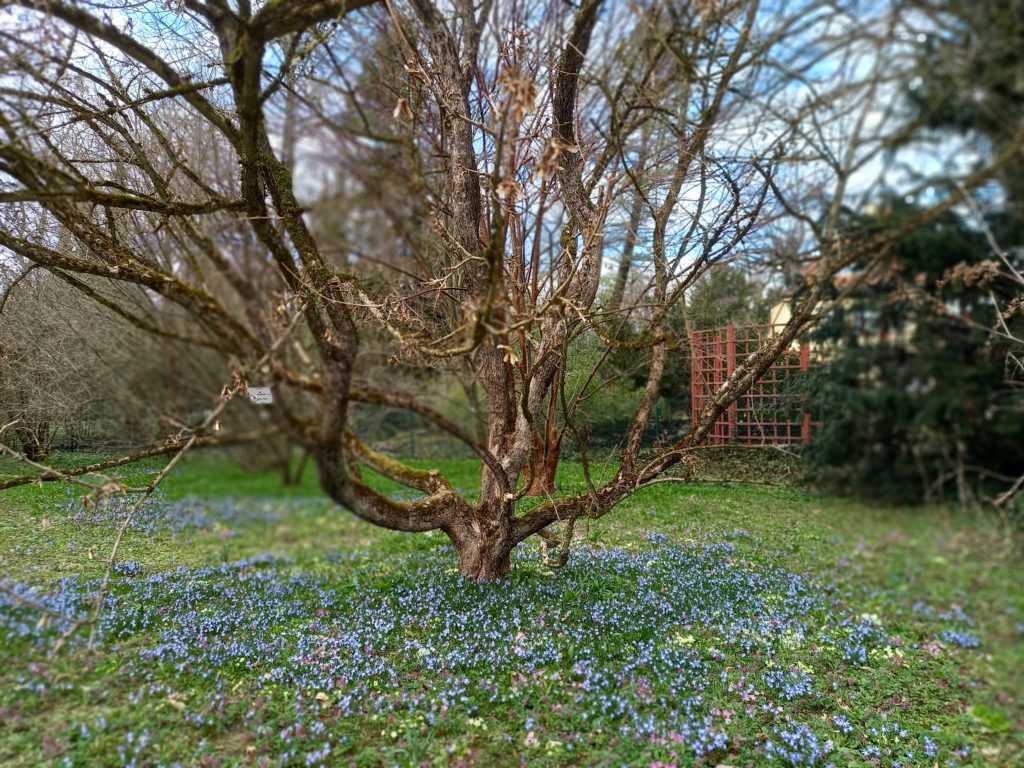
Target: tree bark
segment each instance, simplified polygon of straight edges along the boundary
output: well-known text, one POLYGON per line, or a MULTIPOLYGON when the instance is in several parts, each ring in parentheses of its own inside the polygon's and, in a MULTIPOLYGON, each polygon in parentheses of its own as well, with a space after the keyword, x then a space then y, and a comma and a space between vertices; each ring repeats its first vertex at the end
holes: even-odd
POLYGON ((529 483, 527 495, 532 496, 546 496, 555 492, 556 488, 555 480, 560 459, 561 437, 556 428, 553 435, 550 427, 546 439, 535 444, 529 470, 529 483))
POLYGON ((14 433, 18 437, 23 455, 31 461, 41 462, 48 459, 52 434, 48 422, 37 423, 33 428, 14 429, 14 433))
POLYGON ((476 581, 491 581, 503 578, 510 569, 510 555, 515 543, 513 535, 510 515, 500 508, 496 509, 493 503, 486 502, 475 508, 469 522, 461 520, 447 531, 458 556, 459 573, 464 577, 476 581))
POLYGON ((562 371, 558 370, 551 385, 543 436, 535 431, 528 470, 527 481, 528 488, 527 495, 534 496, 545 496, 555 492, 555 480, 560 459, 561 435, 557 421, 557 399, 562 380, 562 371))
MULTIPOLYGON (((644 202, 643 197, 638 193, 634 193, 632 202, 622 251, 608 304, 609 311, 616 312, 621 308, 625 294, 632 265, 633 257, 638 238, 638 232, 642 218, 644 202)), ((642 171, 643 158, 639 164, 642 171)))

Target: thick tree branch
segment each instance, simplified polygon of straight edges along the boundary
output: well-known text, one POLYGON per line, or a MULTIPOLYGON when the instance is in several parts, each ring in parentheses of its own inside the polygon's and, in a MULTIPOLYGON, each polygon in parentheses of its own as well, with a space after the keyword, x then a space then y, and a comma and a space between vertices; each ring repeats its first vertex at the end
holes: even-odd
POLYGON ((265 41, 304 31, 316 24, 329 21, 339 21, 352 12, 377 5, 381 0, 271 0, 259 10, 250 23, 250 27, 254 36, 265 41))
MULTIPOLYGON (((158 444, 130 452, 122 456, 86 465, 51 470, 32 475, 19 476, 0 480, 0 491, 23 485, 54 481, 113 469, 131 464, 142 459, 176 453, 186 444, 188 437, 182 437, 168 440, 158 444)), ((279 432, 276 428, 226 435, 203 435, 195 438, 193 447, 220 447, 250 443, 265 439, 279 432)))

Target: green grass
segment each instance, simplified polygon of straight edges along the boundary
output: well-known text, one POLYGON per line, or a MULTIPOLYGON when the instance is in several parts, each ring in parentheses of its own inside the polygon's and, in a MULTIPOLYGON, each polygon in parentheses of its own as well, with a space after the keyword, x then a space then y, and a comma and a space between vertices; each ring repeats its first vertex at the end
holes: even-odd
MULTIPOLYGON (((731 687, 741 674, 757 680, 764 669, 806 666, 823 694, 816 700, 775 701, 781 714, 737 715, 729 725, 730 747, 703 759, 706 764, 767 765, 761 743, 789 716, 836 740, 835 765, 890 765, 861 754, 860 747, 896 737, 869 737, 866 730, 893 721, 915 734, 933 733, 945 759, 962 743, 973 748, 957 765, 1024 765, 1024 633, 1024 598, 1017 541, 986 515, 944 507, 896 508, 809 493, 796 488, 728 483, 662 483, 639 492, 602 519, 579 526, 578 552, 615 547, 644 551, 647 532, 661 532, 684 550, 726 540, 736 548, 720 567, 806 574, 830 606, 810 619, 827 638, 829 612, 876 620, 902 644, 876 649, 864 665, 843 660, 834 649, 769 638, 750 655, 699 625, 655 635, 639 626, 611 634, 595 653, 609 665, 620 664, 643 641, 679 643, 726 669, 730 685, 713 682, 704 692, 707 706, 739 713, 745 705, 731 687), (980 649, 934 642, 942 623, 912 608, 918 601, 942 610, 956 604, 972 616, 980 649), (853 736, 841 737, 823 717, 838 711, 859 725, 853 736)), ((47 764, 120 765, 127 732, 151 735, 140 764, 278 764, 282 747, 273 739, 294 720, 294 691, 266 686, 245 666, 223 670, 224 690, 196 674, 138 662, 137 651, 152 641, 152 632, 139 631, 118 644, 104 643, 94 652, 73 643, 53 657, 27 640, 12 639, 0 649, 0 764, 16 766, 47 764), (73 730, 102 716, 109 726, 85 741, 73 730)), ((169 475, 161 491, 168 500, 196 497, 212 504, 231 496, 242 506, 290 500, 287 514, 171 533, 128 530, 119 559, 139 562, 147 574, 215 565, 266 552, 291 559, 273 569, 323 580, 339 602, 348 606, 405 588, 420 566, 442 571, 455 563, 437 549, 444 537, 390 533, 361 523, 320 496, 311 466, 298 486, 283 488, 274 473, 245 471, 223 456, 196 456, 169 475), (362 553, 352 561, 338 558, 347 552, 362 553)), ((412 716, 337 715, 335 691, 317 704, 329 732, 346 735, 326 764, 551 765, 692 764, 694 757, 669 745, 619 737, 612 724, 582 720, 560 677, 544 674, 526 684, 507 679, 498 687, 521 686, 536 701, 492 704, 431 725, 412 716), (526 715, 536 722, 530 738, 522 726, 526 715)), ((68 489, 51 482, 0 493, 0 574, 11 580, 51 588, 63 577, 95 578, 102 575, 112 538, 112 525, 76 523, 63 509, 68 489)), ((557 589, 557 605, 585 627, 590 605, 605 599, 620 604, 639 588, 635 573, 550 574, 532 560, 515 571, 509 586, 530 596, 557 589)), ((471 461, 435 462, 457 487, 471 491, 477 484, 477 466, 471 461)), ((407 692, 431 690, 413 661, 398 660, 407 692)), ((561 491, 584 488, 580 466, 566 462, 558 479, 561 491)), ((122 470, 123 479, 136 484, 161 463, 153 460, 122 470)), ((405 627, 403 636, 430 640, 436 627, 405 627)), ((468 600, 456 581, 446 581, 446 601, 468 600)), ((655 682, 651 696, 683 696, 681 691, 661 691, 655 682)), ((314 744, 299 741, 295 765, 314 744)), ((117 595, 133 595, 119 580, 114 580, 117 595)), ((280 624, 281 633, 294 628, 302 617, 280 624)), ((394 485, 376 476, 377 487, 394 491, 394 485)), ((919 754, 912 765, 932 765, 919 754)), ((0 475, 16 470, 5 462, 0 475)))

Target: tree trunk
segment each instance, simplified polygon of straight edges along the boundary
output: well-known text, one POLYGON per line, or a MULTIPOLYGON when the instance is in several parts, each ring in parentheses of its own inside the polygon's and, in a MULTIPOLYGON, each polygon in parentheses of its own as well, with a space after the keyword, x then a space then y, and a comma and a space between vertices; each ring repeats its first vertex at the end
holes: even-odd
POLYGON ((476 581, 491 581, 503 578, 510 569, 510 555, 514 546, 510 521, 507 515, 491 513, 486 506, 474 509, 472 519, 453 528, 449 532, 458 556, 460 574, 466 578, 476 581))
POLYGON ((33 441, 23 444, 22 450, 23 454, 28 460, 36 462, 42 462, 47 460, 48 456, 45 450, 37 443, 33 441))
POLYGON ((477 381, 470 379, 459 379, 473 416, 473 431, 478 442, 482 445, 487 445, 487 419, 484 413, 478 393, 477 388, 477 381))
MULTIPOLYGON (((624 298, 636 245, 639 239, 639 229, 643 219, 645 202, 643 195, 634 190, 622 251, 607 308, 614 313, 620 309, 624 298)), ((650 134, 649 129, 645 128, 642 135, 637 167, 638 173, 643 173, 646 163, 650 134)), ((619 317, 620 324, 623 318, 619 317)))
POLYGON ((309 450, 304 447, 301 450, 300 458, 293 478, 296 485, 301 485, 306 467, 310 454, 309 450))
POLYGON ((305 448, 302 449, 297 464, 293 469, 293 454, 292 445, 288 443, 285 450, 285 455, 279 464, 279 469, 281 476, 282 484, 286 487, 293 487, 301 484, 309 453, 305 448))
POLYGON ((555 480, 560 459, 561 433, 558 427, 556 404, 561 381, 562 370, 558 371, 552 383, 543 437, 534 434, 526 481, 528 486, 527 495, 534 496, 547 496, 555 491, 555 480))
POLYGON ((644 199, 640 194, 634 194, 622 252, 617 269, 607 308, 612 312, 618 312, 623 302, 632 264, 633 255, 638 238, 638 230, 642 219, 644 199))
POLYGON ((280 462, 279 463, 278 468, 280 475, 282 486, 287 487, 294 485, 293 478, 291 471, 291 461, 287 458, 280 462))
POLYGON ((15 429, 15 433, 21 445, 21 452, 28 460, 38 462, 46 461, 49 455, 50 431, 49 424, 43 423, 37 425, 35 429, 15 429))
POLYGON ((537 440, 534 445, 528 470, 528 487, 527 496, 546 496, 552 494, 556 489, 556 478, 560 457, 561 437, 556 428, 553 435, 549 428, 545 441, 537 440))

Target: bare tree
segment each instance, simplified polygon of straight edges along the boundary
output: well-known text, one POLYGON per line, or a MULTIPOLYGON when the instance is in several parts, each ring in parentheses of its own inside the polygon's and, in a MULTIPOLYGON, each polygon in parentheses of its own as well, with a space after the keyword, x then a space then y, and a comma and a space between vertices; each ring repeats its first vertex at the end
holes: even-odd
MULTIPOLYGON (((991 253, 991 258, 971 264, 962 262, 950 269, 939 284, 937 294, 917 296, 940 314, 950 314, 950 308, 942 295, 942 288, 948 285, 966 286, 985 292, 993 310, 993 321, 991 327, 980 326, 969 314, 956 316, 957 321, 987 331, 990 345, 1002 351, 1004 363, 1004 385, 1008 398, 998 408, 1001 417, 1019 421, 1024 410, 1024 335, 1021 322, 1024 317, 1024 262, 1019 248, 1006 248, 998 240, 977 201, 965 194, 968 209, 975 224, 983 234, 991 253)), ((1024 489, 1024 475, 1011 480, 1006 488, 992 498, 993 505, 998 509, 1009 509, 1024 489)), ((966 473, 960 459, 956 466, 961 499, 974 497, 962 476, 966 473)))
MULTIPOLYGON (((73 446, 81 442, 91 447, 136 446, 156 439, 171 420, 182 420, 196 403, 205 403, 210 389, 218 385, 209 379, 220 370, 217 355, 199 353, 167 338, 157 339, 143 330, 126 325, 103 302, 131 308, 142 317, 160 313, 145 294, 128 285, 105 285, 94 278, 79 278, 22 264, 0 265, 0 416, 17 440, 24 455, 37 462, 45 459, 52 445, 73 446), (181 372, 181 381, 171 382, 166 375, 168 364, 181 372)), ((186 319, 172 314, 161 319, 167 325, 181 324, 186 319)))
MULTIPOLYGON (((324 492, 353 513, 376 525, 407 532, 444 530, 457 549, 461 573, 478 580, 501 577, 517 544, 559 522, 599 516, 676 464, 703 440, 713 423, 813 321, 839 269, 887 246, 882 240, 849 241, 832 224, 853 183, 899 127, 886 109, 901 47, 899 9, 891 3, 730 0, 567 4, 550 0, 516 2, 324 0, 150 3, 23 0, 10 3, 0 36, 4 88, 0 89, 0 247, 22 260, 90 286, 81 276, 135 286, 168 312, 153 320, 112 301, 127 323, 237 360, 268 360, 254 375, 274 384, 273 426, 310 450, 324 492), (735 370, 683 440, 641 454, 672 340, 666 316, 707 269, 764 246, 764 229, 784 216, 810 231, 806 276, 789 323, 735 370), (629 346, 647 357, 646 382, 611 480, 584 493, 523 506, 539 468, 553 456, 588 386, 567 393, 563 369, 569 346, 597 336, 608 350, 623 346, 614 330, 624 322, 634 330, 629 346), (351 429, 353 405, 409 409, 468 445, 482 461, 479 498, 468 500, 439 472, 412 468, 371 448, 351 429), (387 376, 392 365, 471 381, 483 391, 484 440, 387 376), (614 243, 626 241, 630 295, 602 307, 598 288, 614 243), (304 306, 302 334, 270 359, 266 354, 279 318, 293 302, 304 306), (404 503, 377 492, 362 478, 366 465, 423 494, 404 503), (327 178, 317 179, 303 152, 330 153, 327 178), (165 324, 171 315, 190 318, 185 328, 165 324), (323 206, 325 189, 340 203, 323 206)), ((960 180, 970 188, 993 173, 989 167, 960 180)), ((953 204, 950 196, 925 215, 953 204)))

